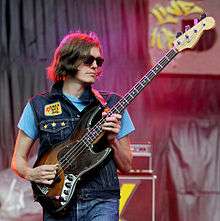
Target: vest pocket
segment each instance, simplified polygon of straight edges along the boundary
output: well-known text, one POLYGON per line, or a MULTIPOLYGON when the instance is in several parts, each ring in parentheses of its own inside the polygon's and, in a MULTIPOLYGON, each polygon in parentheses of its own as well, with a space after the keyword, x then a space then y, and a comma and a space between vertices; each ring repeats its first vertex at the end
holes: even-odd
POLYGON ((71 123, 69 119, 54 119, 50 120, 40 121, 40 130, 41 136, 43 143, 45 143, 51 146, 61 142, 67 139, 70 135, 72 131, 71 123))

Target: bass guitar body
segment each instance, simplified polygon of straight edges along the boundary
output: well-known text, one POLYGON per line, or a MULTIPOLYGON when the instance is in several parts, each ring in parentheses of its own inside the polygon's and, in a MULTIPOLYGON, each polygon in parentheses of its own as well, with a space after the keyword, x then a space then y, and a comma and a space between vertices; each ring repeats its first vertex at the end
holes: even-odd
POLYGON ((84 114, 75 129, 73 134, 70 139, 69 139, 63 143, 56 146, 44 154, 35 162, 34 167, 45 165, 58 164, 59 168, 56 176, 53 183, 50 185, 41 184, 33 182, 31 182, 35 200, 41 204, 43 208, 47 210, 51 213, 56 213, 65 214, 68 205, 75 192, 77 184, 81 178, 94 168, 103 162, 107 157, 111 151, 111 148, 107 147, 103 148, 104 142, 106 146, 104 133, 101 133, 99 137, 94 140, 93 141, 93 137, 85 136, 85 134, 89 134, 92 136, 93 133, 87 133, 95 123, 101 118, 102 108, 97 106, 92 108, 84 114))

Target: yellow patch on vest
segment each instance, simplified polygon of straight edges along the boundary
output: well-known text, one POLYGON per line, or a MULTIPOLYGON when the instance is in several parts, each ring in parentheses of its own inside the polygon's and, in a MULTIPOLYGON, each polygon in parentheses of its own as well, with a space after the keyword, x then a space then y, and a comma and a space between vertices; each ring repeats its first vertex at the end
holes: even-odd
POLYGON ((54 116, 62 114, 62 111, 60 102, 56 102, 51 104, 45 105, 44 110, 45 117, 46 116, 54 116))

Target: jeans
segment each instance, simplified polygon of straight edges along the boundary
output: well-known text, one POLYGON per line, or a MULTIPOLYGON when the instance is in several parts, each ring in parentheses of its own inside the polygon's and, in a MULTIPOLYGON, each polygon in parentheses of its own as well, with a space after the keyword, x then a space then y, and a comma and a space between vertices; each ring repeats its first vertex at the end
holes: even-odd
POLYGON ((53 216, 46 212, 44 212, 44 221, 118 221, 119 219, 119 200, 117 199, 95 199, 93 200, 79 200, 73 204, 72 210, 68 214, 67 216, 60 218, 56 218, 56 216, 53 216))

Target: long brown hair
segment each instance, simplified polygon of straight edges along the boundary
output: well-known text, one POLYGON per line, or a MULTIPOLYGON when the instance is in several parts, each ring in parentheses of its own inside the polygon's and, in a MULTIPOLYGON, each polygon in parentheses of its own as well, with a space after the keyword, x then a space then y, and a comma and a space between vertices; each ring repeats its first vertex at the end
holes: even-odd
POLYGON ((88 34, 78 32, 74 32, 65 36, 55 51, 52 62, 51 62, 50 66, 48 66, 47 70, 47 74, 49 79, 55 82, 61 81, 65 79, 67 75, 71 75, 73 76, 76 74, 78 66, 80 65, 82 61, 80 59, 83 55, 87 55, 92 47, 97 47, 101 50, 101 45, 99 40, 97 36, 94 32, 92 32, 88 34))

